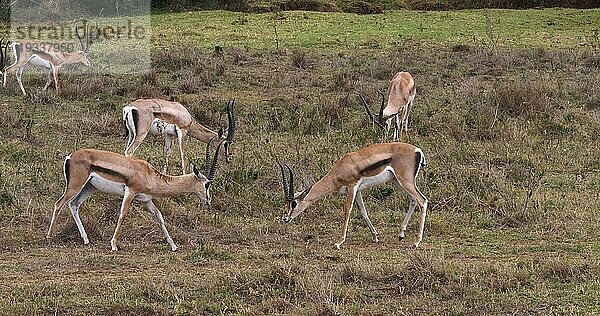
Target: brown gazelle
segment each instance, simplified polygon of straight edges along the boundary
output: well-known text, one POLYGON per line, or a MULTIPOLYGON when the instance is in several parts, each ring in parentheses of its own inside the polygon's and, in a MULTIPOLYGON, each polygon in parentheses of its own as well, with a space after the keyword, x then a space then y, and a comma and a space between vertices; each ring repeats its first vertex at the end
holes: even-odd
POLYGON ((81 50, 69 53, 58 50, 54 45, 49 45, 26 41, 20 41, 14 42, 9 45, 12 51, 14 59, 14 63, 4 69, 3 80, 3 86, 6 87, 7 81, 7 75, 14 70, 19 85, 23 95, 27 95, 23 86, 22 77, 25 65, 30 64, 34 66, 45 68, 47 80, 43 90, 47 89, 51 81, 51 77, 53 77, 56 90, 59 91, 58 76, 59 69, 66 65, 82 64, 88 67, 91 65, 88 56, 88 52, 90 45, 90 36, 86 27, 86 44, 84 45, 83 40, 79 34, 78 28, 76 26, 76 33, 81 45, 81 50))
POLYGON ((208 143, 211 139, 216 138, 220 140, 224 140, 222 148, 226 161, 231 161, 231 147, 235 130, 235 119, 233 108, 235 100, 229 100, 227 106, 228 127, 226 136, 220 131, 216 132, 198 123, 184 106, 179 103, 158 99, 139 99, 123 107, 123 120, 128 136, 128 142, 124 155, 129 157, 134 155, 137 149, 149 133, 161 134, 165 134, 165 156, 166 160, 162 171, 166 173, 170 151, 171 137, 176 136, 178 140, 180 154, 181 164, 184 173, 185 173, 184 142, 186 134, 203 142, 208 143), (164 121, 164 124, 156 120, 158 119, 164 121))
POLYGON ((64 167, 64 174, 67 186, 63 196, 56 202, 47 235, 49 239, 56 220, 61 211, 67 203, 85 245, 90 243, 79 216, 79 208, 83 202, 95 192, 99 190, 110 194, 123 196, 119 217, 115 231, 111 241, 112 250, 116 252, 119 232, 133 200, 139 201, 146 204, 147 209, 151 212, 159 223, 165 238, 174 252, 178 249, 168 232, 162 214, 152 202, 153 197, 165 197, 188 193, 193 193, 197 194, 201 202, 210 205, 210 185, 215 176, 219 151, 222 142, 220 142, 212 160, 210 156, 210 145, 207 146, 204 175, 191 163, 192 174, 173 176, 162 174, 145 161, 120 155, 112 152, 90 149, 77 150, 65 158, 64 167))
POLYGON ((389 82, 387 104, 385 102, 385 95, 380 91, 382 99, 380 110, 378 115, 374 115, 370 112, 369 107, 362 95, 359 95, 362 103, 366 109, 369 116, 372 121, 383 130, 385 138, 389 133, 392 119, 396 117, 396 124, 393 137, 394 141, 398 141, 402 129, 408 132, 408 119, 411 111, 416 92, 414 80, 411 74, 407 72, 398 72, 389 82))
POLYGON ((416 178, 421 167, 425 165, 424 155, 421 149, 409 144, 396 142, 375 144, 344 155, 336 162, 324 177, 303 191, 294 193, 294 177, 291 168, 286 165, 280 165, 283 181, 284 196, 287 206, 287 212, 282 216, 282 220, 289 223, 309 206, 321 199, 334 192, 347 193, 346 203, 344 207, 344 220, 341 238, 334 246, 339 249, 345 241, 351 212, 355 200, 372 234, 374 242, 378 242, 378 234, 368 216, 361 194, 362 190, 387 182, 391 180, 408 194, 410 199, 410 204, 401 227, 400 239, 404 238, 406 227, 417 205, 421 208, 418 238, 414 244, 416 248, 422 240, 428 200, 418 189, 416 185, 416 178))

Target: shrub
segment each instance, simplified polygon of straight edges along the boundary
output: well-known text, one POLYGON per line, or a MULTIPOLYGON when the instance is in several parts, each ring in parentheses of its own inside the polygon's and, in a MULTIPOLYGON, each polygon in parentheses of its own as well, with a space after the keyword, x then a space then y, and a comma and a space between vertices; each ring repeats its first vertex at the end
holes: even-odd
POLYGON ((343 11, 345 12, 361 14, 382 14, 384 10, 382 6, 365 1, 352 1, 344 6, 343 11))

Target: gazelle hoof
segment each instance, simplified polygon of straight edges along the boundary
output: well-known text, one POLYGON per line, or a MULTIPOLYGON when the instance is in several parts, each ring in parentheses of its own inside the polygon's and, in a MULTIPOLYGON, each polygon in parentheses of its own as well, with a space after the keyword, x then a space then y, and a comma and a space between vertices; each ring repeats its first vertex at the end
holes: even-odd
POLYGON ((374 243, 378 243, 379 242, 378 237, 379 236, 375 235, 373 237, 373 241, 374 243))
POLYGON ((333 246, 338 250, 340 250, 341 243, 337 243, 333 246))
POLYGON ((419 246, 420 242, 415 242, 415 244, 413 246, 414 249, 417 249, 419 246))

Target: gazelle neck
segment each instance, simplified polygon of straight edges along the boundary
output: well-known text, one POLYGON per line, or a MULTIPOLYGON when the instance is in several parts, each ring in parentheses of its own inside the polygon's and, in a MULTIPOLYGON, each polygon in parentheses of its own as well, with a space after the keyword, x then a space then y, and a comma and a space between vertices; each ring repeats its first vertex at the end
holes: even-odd
MULTIPOLYGON (((194 120, 188 129, 187 133, 189 136, 199 140, 203 142, 207 143, 213 138, 218 137, 217 133, 205 127, 198 123, 194 120)), ((214 148, 218 145, 218 142, 212 142, 214 148)))
POLYGON ((312 186, 307 194, 303 200, 308 206, 316 202, 332 193, 336 191, 340 188, 336 181, 335 181, 328 174, 318 181, 312 186))
POLYGON ((155 185, 152 190, 153 196, 171 196, 180 194, 185 193, 190 193, 194 192, 195 184, 198 180, 194 174, 187 174, 179 176, 171 176, 159 173, 157 173, 155 185))

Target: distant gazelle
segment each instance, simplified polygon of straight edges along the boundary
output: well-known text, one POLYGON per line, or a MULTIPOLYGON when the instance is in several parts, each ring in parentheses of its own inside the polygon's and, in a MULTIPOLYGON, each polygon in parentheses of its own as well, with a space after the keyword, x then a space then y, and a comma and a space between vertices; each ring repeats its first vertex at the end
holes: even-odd
POLYGON ((7 75, 11 72, 15 71, 16 78, 23 95, 27 95, 22 82, 22 76, 24 69, 27 64, 38 67, 44 68, 47 78, 46 84, 43 89, 45 91, 49 87, 52 77, 57 91, 59 90, 58 75, 59 71, 63 66, 68 65, 81 64, 87 67, 91 66, 89 59, 88 53, 90 46, 90 34, 86 27, 86 42, 85 45, 76 25, 75 31, 81 46, 81 50, 73 52, 67 52, 59 50, 55 45, 31 42, 29 41, 20 41, 14 42, 9 45, 13 53, 14 63, 4 69, 3 78, 3 86, 6 87, 7 81, 7 75))
POLYGON ((4 71, 6 66, 6 59, 7 53, 10 43, 8 40, 6 44, 4 47, 2 46, 4 39, 5 38, 0 38, 0 77, 3 76, 4 71))
POLYGON ((414 245, 416 248, 422 240, 428 201, 416 186, 416 178, 421 167, 425 165, 425 159, 422 150, 410 144, 396 142, 375 144, 344 155, 335 163, 327 174, 313 185, 302 191, 294 193, 294 177, 291 168, 286 165, 280 165, 283 182, 284 196, 287 206, 287 211, 282 217, 283 221, 289 223, 309 206, 321 199, 334 192, 342 194, 347 193, 346 203, 344 207, 344 221, 341 238, 334 246, 339 249, 345 241, 351 212, 354 202, 356 201, 371 232, 374 242, 378 242, 378 234, 369 218, 360 191, 392 180, 395 184, 409 195, 410 204, 401 227, 400 239, 404 238, 408 222, 418 204, 421 210, 418 238, 414 245))
POLYGON ((215 176, 219 151, 223 142, 220 142, 212 160, 210 158, 210 145, 207 146, 204 175, 191 163, 193 173, 180 176, 171 176, 160 173, 145 161, 102 150, 86 149, 76 151, 65 158, 64 167, 64 174, 66 182, 66 189, 62 197, 56 202, 46 238, 50 238, 57 217, 67 203, 84 243, 89 244, 87 235, 79 216, 79 206, 96 191, 123 196, 119 217, 115 231, 111 241, 112 251, 118 250, 117 245, 120 229, 134 199, 146 204, 147 209, 151 212, 159 223, 165 238, 171 247, 171 251, 176 251, 177 247, 168 233, 162 214, 151 200, 155 197, 165 197, 178 195, 186 193, 196 193, 202 203, 210 205, 211 201, 210 192, 210 186, 215 176))
MULTIPOLYGON (((223 141, 222 149, 226 161, 231 161, 231 147, 235 130, 235 119, 233 108, 235 100, 229 100, 227 107, 228 127, 226 136, 221 130, 216 132, 198 123, 184 106, 179 103, 158 99, 139 99, 123 107, 123 120, 128 136, 128 142, 124 155, 128 157, 132 157, 140 145, 148 134, 161 134, 165 135, 165 163, 162 170, 165 173, 167 170, 171 144, 173 136, 178 139, 182 170, 185 174, 184 142, 186 134, 205 143, 209 143, 211 139, 215 138, 223 141)), ((218 146, 214 142, 213 146, 218 146)))
POLYGON ((359 96, 371 120, 381 128, 384 132, 384 138, 387 138, 391 126, 391 122, 394 117, 396 118, 396 124, 393 136, 394 141, 398 141, 402 128, 407 132, 408 130, 408 119, 411 111, 416 92, 414 80, 411 74, 407 72, 399 72, 389 81, 387 105, 385 103, 385 96, 381 92, 382 100, 380 110, 378 115, 374 115, 370 112, 369 107, 362 95, 359 96), (399 117, 400 113, 403 116, 399 117))

